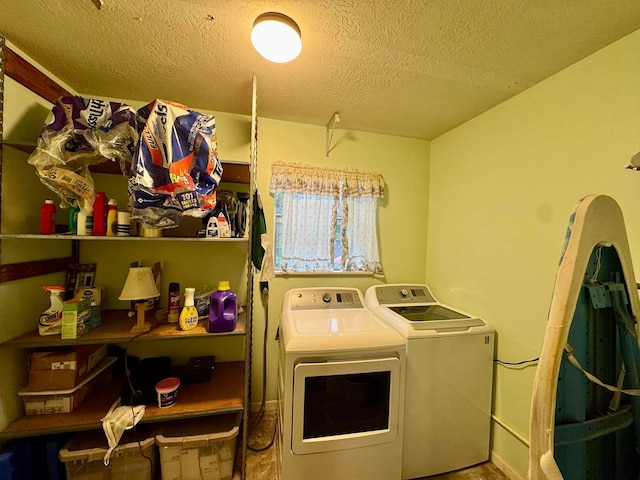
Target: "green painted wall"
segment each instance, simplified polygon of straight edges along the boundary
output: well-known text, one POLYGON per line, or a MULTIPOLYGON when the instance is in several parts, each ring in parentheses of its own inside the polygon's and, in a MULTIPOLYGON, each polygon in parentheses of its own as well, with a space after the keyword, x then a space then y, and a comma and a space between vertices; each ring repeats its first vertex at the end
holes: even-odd
MULTIPOLYGON (((537 357, 542 344, 555 276, 569 215, 579 198, 592 193, 608 194, 617 200, 623 210, 635 265, 640 264, 640 174, 623 168, 640 147, 640 37, 639 30, 433 141, 431 147, 428 250, 426 279, 441 300, 482 316, 497 329, 497 357, 506 361, 517 361, 537 357)), ((496 367, 494 413, 523 436, 528 437, 529 406, 535 367, 516 370, 496 367)), ((502 427, 494 425, 492 450, 523 478, 527 477, 527 449, 502 427)))

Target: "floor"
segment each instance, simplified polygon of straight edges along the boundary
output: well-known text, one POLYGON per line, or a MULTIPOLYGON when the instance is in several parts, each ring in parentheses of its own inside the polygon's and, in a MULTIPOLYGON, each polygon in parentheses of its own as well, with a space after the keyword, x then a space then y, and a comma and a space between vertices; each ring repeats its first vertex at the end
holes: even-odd
MULTIPOLYGON (((277 443, 277 435, 274 436, 276 421, 276 410, 266 410, 260 417, 252 416, 250 421, 252 426, 249 437, 247 457, 247 480, 278 480, 277 443)), ((493 463, 487 462, 470 468, 449 473, 428 477, 424 477, 433 480, 509 480, 493 463)))

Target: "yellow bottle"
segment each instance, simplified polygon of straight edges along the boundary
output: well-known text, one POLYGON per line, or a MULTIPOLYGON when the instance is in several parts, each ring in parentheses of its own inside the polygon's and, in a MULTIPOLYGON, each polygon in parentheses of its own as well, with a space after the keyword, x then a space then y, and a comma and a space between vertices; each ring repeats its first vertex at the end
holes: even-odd
POLYGON ((198 314, 197 310, 194 305, 194 300, 195 288, 185 288, 185 303, 183 308, 180 314, 179 321, 180 328, 183 330, 190 330, 195 328, 198 324, 198 314))
POLYGON ((117 236, 117 200, 113 199, 109 199, 108 204, 107 216, 106 231, 107 236, 117 236))

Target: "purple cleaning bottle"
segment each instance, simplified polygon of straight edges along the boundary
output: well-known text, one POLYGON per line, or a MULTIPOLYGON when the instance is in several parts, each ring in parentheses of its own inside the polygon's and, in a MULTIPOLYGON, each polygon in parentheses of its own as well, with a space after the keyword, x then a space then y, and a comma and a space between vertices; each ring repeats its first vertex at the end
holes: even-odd
POLYGON ((213 333, 230 332, 236 328, 237 314, 237 299, 236 295, 230 288, 228 281, 219 281, 218 290, 210 296, 208 333, 213 333))

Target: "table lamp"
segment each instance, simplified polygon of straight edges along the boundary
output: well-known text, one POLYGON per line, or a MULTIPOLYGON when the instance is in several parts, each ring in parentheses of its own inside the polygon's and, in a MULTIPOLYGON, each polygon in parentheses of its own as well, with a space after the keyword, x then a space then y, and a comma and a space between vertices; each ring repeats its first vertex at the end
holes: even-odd
POLYGON ((153 328, 149 322, 145 322, 145 304, 148 299, 160 297, 160 294, 156 285, 153 273, 150 267, 130 267, 128 275, 125 284, 119 297, 119 300, 127 300, 136 302, 137 322, 129 332, 135 334, 148 332, 153 328))

